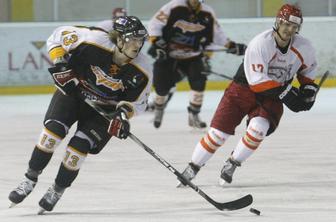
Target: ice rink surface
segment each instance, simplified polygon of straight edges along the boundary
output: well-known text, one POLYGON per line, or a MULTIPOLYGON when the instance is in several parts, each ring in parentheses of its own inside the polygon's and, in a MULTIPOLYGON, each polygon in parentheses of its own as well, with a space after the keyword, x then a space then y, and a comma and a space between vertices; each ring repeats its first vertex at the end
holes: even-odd
MULTIPOLYGON (((37 215, 38 202, 53 181, 64 153, 66 139, 56 151, 50 163, 41 175, 33 193, 23 202, 10 210, 8 194, 21 180, 27 167, 28 161, 41 129, 43 117, 52 95, 28 96, 0 96, 1 149, 0 162, 0 222, 28 222, 60 222, 89 221, 100 222, 115 221, 140 222, 144 221, 159 222, 194 222, 198 221, 213 222, 221 221, 239 222, 262 222, 328 222, 335 221, 336 211, 336 89, 321 89, 315 105, 311 111, 295 114, 286 109, 278 130, 264 141, 257 151, 237 170, 232 184, 223 188, 217 185, 222 165, 244 132, 245 126, 244 120, 236 132, 202 169, 193 182, 216 201, 223 202, 238 198, 250 192, 254 197, 253 207, 261 210, 261 216, 252 215, 247 208, 232 212, 222 212, 216 209, 190 188, 176 189, 176 177, 156 160, 130 139, 123 141, 112 139, 101 153, 95 156, 90 155, 85 161, 78 177, 71 187, 67 190, 52 212, 41 216, 37 215)), ((157 130, 152 125, 152 113, 147 113, 132 120, 131 125, 134 134, 176 168, 182 171, 190 159, 195 145, 205 133, 189 129, 187 125, 187 113, 188 93, 178 92, 173 98, 167 109, 161 128, 157 130)), ((209 123, 223 92, 206 92, 205 101, 201 117, 209 123)))

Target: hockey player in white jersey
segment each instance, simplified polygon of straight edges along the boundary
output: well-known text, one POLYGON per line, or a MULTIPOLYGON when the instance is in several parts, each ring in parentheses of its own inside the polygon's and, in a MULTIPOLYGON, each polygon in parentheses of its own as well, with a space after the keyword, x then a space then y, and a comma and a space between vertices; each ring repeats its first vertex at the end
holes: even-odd
POLYGON ((303 20, 301 11, 296 5, 284 4, 278 12, 275 23, 274 28, 263 32, 252 39, 247 48, 243 63, 239 68, 232 82, 226 90, 218 106, 211 123, 211 127, 208 132, 197 144, 191 157, 191 161, 183 173, 186 178, 190 180, 194 178, 198 172, 231 135, 234 135, 236 126, 238 126, 244 117, 248 115, 247 130, 225 163, 220 174, 221 183, 231 183, 233 174, 236 168, 241 166, 257 149, 265 137, 271 134, 276 128, 283 113, 283 103, 293 112, 307 111, 311 109, 315 101, 317 86, 314 82, 316 71, 315 51, 310 42, 299 34, 303 20), (295 88, 291 84, 295 75, 300 84, 300 88, 295 88))
POLYGON ((140 51, 148 35, 145 28, 139 19, 133 16, 123 16, 115 20, 112 32, 108 33, 96 28, 65 26, 57 28, 47 40, 47 46, 50 57, 55 66, 49 69, 57 89, 53 96, 44 120, 44 126, 28 164, 28 169, 25 174, 24 180, 9 194, 9 198, 13 205, 20 203, 31 193, 38 181, 38 177, 49 162, 56 148, 66 136, 70 127, 77 122, 77 127, 66 148, 65 155, 53 184, 39 202, 41 213, 45 211, 51 211, 66 189, 70 186, 77 176, 82 165, 88 154, 98 154, 112 137, 127 139, 130 128, 129 119, 133 116, 144 112, 152 81, 152 74, 151 67, 147 62, 147 58, 140 51), (88 99, 107 112, 119 113, 109 122, 86 103, 84 99, 88 99))
POLYGON ((152 44, 148 52, 155 60, 153 71, 154 77, 153 81, 156 94, 155 103, 155 112, 154 125, 156 128, 160 127, 167 99, 171 89, 175 87, 176 83, 187 77, 191 90, 191 95, 188 108, 189 117, 188 118, 189 125, 196 128, 206 128, 206 123, 200 120, 199 115, 203 102, 203 98, 207 77, 201 72, 205 70, 204 63, 204 49, 212 44, 227 48, 229 53, 239 55, 243 55, 247 45, 236 43, 227 38, 217 21, 214 10, 202 0, 173 0, 162 6, 149 22, 148 27, 150 38, 152 44))

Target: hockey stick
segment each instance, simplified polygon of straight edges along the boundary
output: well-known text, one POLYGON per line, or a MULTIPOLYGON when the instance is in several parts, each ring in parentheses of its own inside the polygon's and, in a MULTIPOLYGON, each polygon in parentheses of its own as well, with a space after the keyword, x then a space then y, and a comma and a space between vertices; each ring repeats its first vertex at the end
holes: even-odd
POLYGON ((201 73, 205 75, 210 75, 211 74, 222 77, 229 80, 233 80, 233 78, 227 75, 219 73, 212 71, 202 71, 201 73))
POLYGON ((318 85, 318 89, 317 89, 316 94, 316 96, 319 91, 325 80, 326 80, 330 73, 328 69, 323 75, 318 85))
MULTIPOLYGON (((170 171, 178 177, 178 179, 182 181, 190 187, 210 203, 218 209, 222 211, 229 211, 241 209, 246 207, 252 204, 253 200, 253 198, 251 194, 249 194, 241 198, 237 199, 233 201, 221 203, 217 202, 210 197, 205 193, 197 186, 187 179, 169 163, 156 153, 139 139, 133 134, 129 132, 129 137, 136 143, 157 160, 170 171)), ((112 115, 108 115, 104 110, 87 99, 85 99, 85 102, 95 110, 106 119, 110 121, 112 115)))

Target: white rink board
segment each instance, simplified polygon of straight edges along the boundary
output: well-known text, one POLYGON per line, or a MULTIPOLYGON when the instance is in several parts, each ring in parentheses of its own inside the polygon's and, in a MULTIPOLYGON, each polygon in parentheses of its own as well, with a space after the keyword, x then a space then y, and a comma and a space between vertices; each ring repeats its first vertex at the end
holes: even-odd
MULTIPOLYGON (((50 64, 46 50, 45 42, 55 28, 64 25, 81 25, 94 26, 96 22, 64 22, 62 23, 8 23, 0 24, 0 42, 5 43, 1 45, 0 62, 0 86, 37 85, 45 85, 52 84, 52 80, 47 70, 50 64)), ((332 75, 336 75, 336 70, 335 66, 336 60, 336 41, 334 41, 334 36, 336 32, 336 17, 313 17, 311 18, 304 18, 304 23, 301 31, 302 35, 308 38, 316 49, 316 54, 318 62, 318 73, 322 73, 329 69, 332 75)), ((228 37, 237 42, 241 42, 246 44, 257 34, 267 29, 273 28, 274 18, 250 18, 248 19, 221 19, 220 22, 224 31, 228 37)), ((214 53, 211 63, 214 71, 231 76, 235 74, 242 60, 243 56, 237 56, 223 52, 214 53)), ((221 77, 209 76, 213 80, 223 80, 221 77)), ((148 43, 143 47, 143 51, 146 55, 148 43)), ((150 59, 151 63, 154 60, 150 59)))
MULTIPOLYGON (((32 150, 41 129, 43 117, 50 99, 51 95, 35 96, 0 96, 1 143, 0 168, 0 222, 66 222, 81 221, 104 222, 108 221, 147 222, 193 222, 197 221, 214 222, 228 221, 233 222, 332 222, 336 216, 336 157, 335 119, 336 107, 335 103, 336 89, 322 89, 314 108, 309 112, 294 114, 286 109, 279 129, 262 144, 259 150, 236 172, 233 183, 224 189, 217 186, 217 180, 223 163, 242 134, 245 121, 237 130, 237 135, 229 139, 226 143, 200 172, 194 181, 200 188, 217 201, 228 201, 250 193, 254 196, 254 207, 261 211, 262 216, 253 215, 246 209, 233 212, 220 212, 192 190, 175 188, 177 182, 175 176, 130 139, 122 142, 114 138, 98 156, 90 155, 86 160, 76 181, 65 193, 53 211, 43 216, 37 216, 38 202, 54 179, 64 152, 64 142, 56 151, 49 165, 40 177, 39 182, 34 191, 24 202, 12 209, 8 209, 9 203, 7 196, 23 177, 32 150)), ((150 122, 153 114, 147 113, 134 119, 131 124, 133 133, 181 172, 190 159, 194 146, 204 134, 190 130, 187 126, 187 116, 186 107, 189 94, 179 91, 173 98, 167 109, 162 128, 156 131, 150 122)), ((222 92, 206 92, 204 109, 201 116, 209 123, 222 92)))

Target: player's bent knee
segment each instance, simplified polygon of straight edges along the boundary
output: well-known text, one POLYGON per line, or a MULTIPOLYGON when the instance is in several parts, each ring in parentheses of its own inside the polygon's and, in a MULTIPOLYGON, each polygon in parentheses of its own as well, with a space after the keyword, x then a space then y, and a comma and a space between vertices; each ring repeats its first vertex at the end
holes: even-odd
POLYGON ((56 120, 53 120, 49 119, 51 120, 46 120, 44 124, 45 128, 50 131, 56 135, 61 138, 64 138, 68 132, 69 127, 65 125, 65 124, 61 122, 56 120))
POLYGON ((211 153, 215 153, 217 149, 219 149, 224 143, 230 135, 223 132, 219 130, 214 128, 210 128, 208 132, 201 140, 199 144, 206 150, 211 153))
POLYGON ((266 137, 267 133, 268 130, 270 126, 270 122, 266 118, 260 117, 255 117, 250 120, 247 130, 247 133, 253 137, 259 139, 257 140, 262 140, 266 137))
POLYGON ((60 144, 63 138, 56 134, 52 131, 45 127, 42 131, 38 140, 36 147, 44 152, 51 153, 53 153, 58 145, 60 144))
POLYGON ((230 135, 219 130, 215 128, 211 127, 208 132, 208 134, 213 141, 220 146, 224 144, 224 142, 228 139, 230 135))

